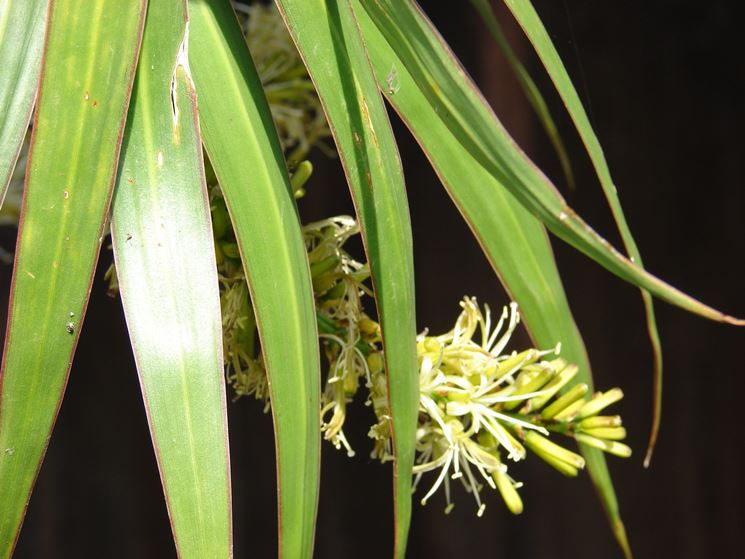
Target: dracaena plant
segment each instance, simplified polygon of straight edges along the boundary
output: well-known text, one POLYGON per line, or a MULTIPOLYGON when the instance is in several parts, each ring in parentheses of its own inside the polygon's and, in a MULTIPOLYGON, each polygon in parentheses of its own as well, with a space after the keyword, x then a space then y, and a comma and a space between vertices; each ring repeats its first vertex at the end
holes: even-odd
MULTIPOLYGON (((645 270, 623 214, 603 153, 573 86, 537 14, 528 0, 505 0, 547 70, 586 147, 618 225, 628 257, 592 231, 509 136, 438 33, 415 2, 395 0, 277 0, 278 10, 219 0, 27 0, 0 0, 0 182, 6 202, 2 212, 19 223, 0 387, 0 556, 11 556, 64 391, 83 321, 98 253, 110 235, 116 263, 107 275, 123 304, 178 554, 183 557, 228 557, 233 554, 226 400, 247 395, 263 400, 273 416, 276 439, 280 554, 288 558, 312 556, 322 439, 354 455, 343 429, 348 415, 371 407, 371 455, 392 464, 395 557, 405 556, 414 487, 422 504, 442 488, 446 513, 454 504, 451 484, 465 485, 479 516, 496 494, 514 514, 521 513, 520 482, 510 465, 533 454, 569 477, 586 468, 597 488, 619 545, 630 554, 604 452, 623 457, 630 455, 620 417, 606 411, 624 395, 619 387, 593 392, 589 362, 565 296, 545 228, 642 291, 651 340, 656 353, 656 413, 648 453, 653 448, 658 426, 661 368, 652 296, 714 321, 743 324, 671 287, 645 270), (384 100, 399 114, 415 136, 514 301, 497 314, 467 295, 450 332, 417 332, 414 310, 413 254, 404 179, 384 100), (314 146, 339 155, 357 212, 302 225, 296 200, 304 195, 313 167, 304 158, 314 146), (513 348, 509 337, 523 323, 535 347, 513 348), (344 244, 359 233, 366 258, 351 257, 344 244)), ((472 0, 510 62, 547 131, 569 178, 570 166, 541 95, 504 40, 487 2, 472 0)))

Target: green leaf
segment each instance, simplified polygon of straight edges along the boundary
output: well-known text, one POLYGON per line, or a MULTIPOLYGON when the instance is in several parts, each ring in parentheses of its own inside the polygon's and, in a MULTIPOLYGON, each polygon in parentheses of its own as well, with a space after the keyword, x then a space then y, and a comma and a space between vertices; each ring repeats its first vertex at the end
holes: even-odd
POLYGON ((411 3, 392 0, 366 1, 363 5, 403 64, 411 74, 438 118, 444 122, 452 136, 491 174, 509 189, 516 199, 538 217, 554 234, 581 251, 621 278, 672 304, 710 319, 745 326, 745 320, 726 315, 696 300, 652 275, 617 251, 574 212, 550 182, 516 145, 445 44, 417 7, 411 3))
MULTIPOLYGON (((592 385, 591 369, 585 347, 570 310, 546 232, 538 219, 519 204, 504 186, 491 175, 448 131, 447 127, 435 114, 413 77, 364 10, 356 10, 380 87, 420 144, 448 192, 468 223, 490 262, 513 299, 518 303, 522 317, 537 347, 550 348, 561 342, 562 356, 580 368, 575 381, 592 385), (395 82, 396 88, 388 87, 395 82)), ((611 515, 614 530, 617 534, 624 529, 618 510, 618 505, 603 454, 596 449, 582 447, 588 470, 600 492, 604 505, 611 515)))
POLYGON ((3 203, 9 182, 29 124, 35 97, 40 69, 48 4, 47 0, 0 0, 0 91, 0 208, 3 203))
MULTIPOLYGON (((534 8, 529 0, 505 0, 506 4, 526 34, 547 71, 567 109, 583 142, 590 157, 631 261, 643 268, 641 256, 627 222, 601 146, 574 86, 547 32, 534 8)), ((659 430, 661 416, 662 366, 662 351, 656 323, 652 297, 647 291, 641 291, 645 309, 649 336, 654 356, 654 396, 653 421, 645 464, 649 465, 659 430)))
POLYGON ((198 95, 200 124, 205 147, 222 188, 234 227, 253 301, 270 388, 278 462, 280 555, 290 558, 312 556, 320 470, 320 366, 314 302, 306 252, 284 160, 265 96, 235 16, 227 0, 190 0, 189 58, 198 95))
POLYGON ((104 223, 112 190, 145 13, 145 2, 56 0, 51 10, 35 127, 30 150, 27 183, 20 225, 0 383, 0 494, 4 503, 0 509, 0 557, 8 557, 12 552, 34 482, 57 415, 86 306, 96 260, 103 239, 104 223))
POLYGON ((542 94, 528 72, 515 53, 507 40, 488 0, 471 0, 472 5, 478 12, 514 73, 527 99, 537 116, 555 151, 570 190, 573 190, 576 186, 571 164, 560 135, 542 94))
POLYGON ((277 4, 302 55, 317 89, 330 124, 353 197, 371 270, 383 337, 394 445, 395 557, 404 557, 411 512, 411 487, 419 388, 417 369, 413 263, 411 229, 400 161, 382 100, 369 64, 353 13, 347 0, 332 1, 316 0, 279 0, 277 4))
POLYGON ((111 227, 119 286, 178 553, 181 558, 227 558, 232 556, 231 508, 228 439, 219 290, 194 93, 182 40, 186 40, 186 12, 183 0, 150 2, 113 202, 111 227))

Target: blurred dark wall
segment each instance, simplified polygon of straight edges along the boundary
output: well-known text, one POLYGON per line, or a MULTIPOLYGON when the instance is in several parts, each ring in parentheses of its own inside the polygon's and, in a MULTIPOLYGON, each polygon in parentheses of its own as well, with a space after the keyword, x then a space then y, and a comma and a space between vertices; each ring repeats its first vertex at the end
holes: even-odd
MULTIPOLYGON (((743 190, 744 66, 734 1, 597 3, 586 0, 542 0, 534 2, 583 98, 607 156, 629 220, 650 270, 713 306, 744 317, 745 194, 743 190)), ((635 455, 631 460, 608 458, 636 558, 737 557, 745 518, 744 458, 740 411, 745 390, 745 368, 738 353, 745 342, 744 331, 702 320, 660 303, 657 307, 666 363, 663 429, 651 470, 641 468, 651 413, 651 360, 638 293, 557 240, 554 245, 577 321, 585 336, 598 387, 622 386, 627 397, 615 408, 623 414, 635 455)), ((120 304, 106 297, 104 281, 97 281, 60 416, 30 506, 15 557, 167 557, 175 555, 120 304)), ((525 514, 512 518, 496 495, 486 491, 487 513, 477 519, 471 496, 457 490, 455 510, 445 517, 440 498, 421 508, 415 500, 409 557, 443 558, 479 556, 541 558, 620 557, 588 478, 568 481, 535 458, 512 469, 524 482, 525 514)), ((499 10, 510 37, 547 97, 573 161, 578 188, 567 193, 555 156, 500 56, 466 2, 421 2, 523 147, 566 194, 572 206, 614 244, 620 245, 591 167, 538 62, 507 15, 499 10)), ((479 249, 406 130, 394 121, 408 182, 415 243, 419 326, 442 332, 453 324, 461 295, 472 294, 496 307, 508 301, 479 249)), ((356 405, 349 436, 358 453, 353 460, 325 444, 317 548, 317 557, 388 557, 391 547, 390 468, 367 459, 370 409, 356 405)), ((275 556, 274 456, 271 420, 254 401, 240 401, 230 405, 236 558, 275 556)), ((306 219, 352 211, 337 162, 318 159, 319 169, 301 209, 306 219)), ((9 272, 5 268, 2 282, 7 298, 9 272)), ((106 253, 99 268, 106 269, 112 256, 106 253)), ((12 235, 5 230, 2 240, 12 246, 12 235)))

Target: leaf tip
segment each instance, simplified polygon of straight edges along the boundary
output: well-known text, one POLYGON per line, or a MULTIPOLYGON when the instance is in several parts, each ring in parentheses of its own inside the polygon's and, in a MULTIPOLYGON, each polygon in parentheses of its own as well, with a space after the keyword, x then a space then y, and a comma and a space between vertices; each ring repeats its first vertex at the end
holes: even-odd
POLYGON ((721 320, 725 323, 736 326, 745 326, 745 319, 737 318, 732 316, 726 315, 722 315, 721 320))
POLYGON ((619 518, 613 524, 613 531, 617 541, 624 555, 625 559, 633 559, 633 556, 628 540, 624 524, 619 518))
POLYGON ((653 454, 654 450, 654 445, 650 445, 647 450, 643 463, 643 466, 646 470, 650 467, 653 454))

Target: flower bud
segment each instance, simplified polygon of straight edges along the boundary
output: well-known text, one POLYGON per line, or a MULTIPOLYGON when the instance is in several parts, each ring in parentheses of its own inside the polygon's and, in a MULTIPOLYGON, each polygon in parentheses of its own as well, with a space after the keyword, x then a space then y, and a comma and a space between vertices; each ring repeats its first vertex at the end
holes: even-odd
POLYGON ((236 260, 240 260, 240 254, 238 246, 235 242, 221 242, 220 247, 225 256, 231 259, 236 260))
POLYGON ((579 411, 586 403, 584 399, 581 399, 574 402, 555 415, 553 419, 557 421, 569 422, 574 420, 576 416, 579 411))
POLYGON ((538 411, 552 398, 569 382, 576 376, 579 368, 575 365, 567 365, 563 359, 557 359, 550 363, 554 370, 559 372, 543 389, 543 394, 536 396, 529 400, 524 409, 525 414, 533 411, 538 411))
POLYGON ((579 432, 599 439, 612 440, 623 440, 627 435, 625 427, 597 427, 599 428, 586 429, 582 428, 579 432))
POLYGON ((500 470, 495 470, 491 474, 502 497, 509 510, 514 514, 517 515, 521 514, 523 510, 523 503, 515 484, 508 475, 500 470))
POLYGON ((585 462, 583 458, 579 455, 554 443, 547 438, 534 431, 529 431, 526 435, 525 442, 528 447, 534 452, 545 459, 547 456, 559 461, 563 462, 575 468, 580 469, 584 468, 585 462))
POLYGON ((578 411, 577 416, 580 419, 598 414, 600 411, 623 398, 623 391, 619 388, 615 388, 603 393, 598 393, 578 411))
POLYGON ((573 404, 585 395, 589 389, 587 384, 582 383, 575 386, 543 410, 541 414, 541 419, 552 419, 559 413, 569 406, 573 404))
POLYGON ((522 352, 514 354, 498 363, 494 372, 494 379, 500 379, 506 375, 514 373, 518 370, 537 361, 540 357, 540 352, 535 349, 529 349, 522 352))
POLYGON ((379 373, 383 371, 384 366, 384 362, 383 355, 379 352, 376 351, 369 354, 366 359, 370 373, 374 375, 379 373))
POLYGON ((622 443, 615 441, 604 440, 598 439, 592 436, 577 433, 574 438, 579 442, 617 456, 627 458, 631 456, 632 452, 630 447, 622 443))
POLYGON ((313 171, 313 166, 311 162, 307 160, 302 160, 296 167, 290 179, 292 190, 296 198, 302 197, 304 193, 303 188, 311 176, 313 171))
POLYGON ((360 332, 364 335, 369 337, 373 336, 378 335, 380 331, 380 327, 377 322, 374 321, 365 315, 359 320, 358 325, 360 332))
POLYGON ((222 198, 217 198, 213 203, 211 211, 213 238, 218 241, 223 239, 231 229, 231 221, 225 204, 222 198))
POLYGON ((323 274, 327 272, 335 270, 339 263, 338 257, 334 256, 328 256, 328 257, 312 262, 310 265, 311 278, 315 279, 319 277, 323 274))
POLYGON ((622 424, 621 416, 617 415, 613 416, 595 416, 586 418, 581 420, 578 425, 581 430, 585 430, 597 428, 616 427, 620 427, 622 424))

